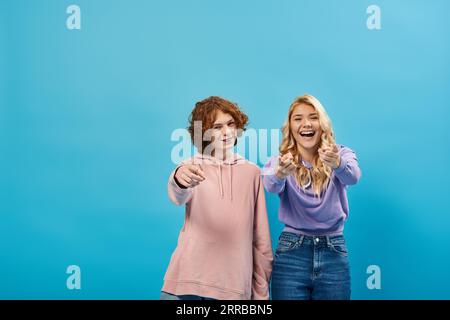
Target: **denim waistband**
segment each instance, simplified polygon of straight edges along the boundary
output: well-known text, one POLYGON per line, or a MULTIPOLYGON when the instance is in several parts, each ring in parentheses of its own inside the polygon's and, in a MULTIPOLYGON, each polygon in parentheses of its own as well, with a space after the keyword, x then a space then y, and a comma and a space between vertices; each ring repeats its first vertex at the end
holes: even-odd
POLYGON ((327 232, 323 234, 318 233, 314 232, 315 233, 309 233, 296 228, 292 227, 286 224, 282 231, 283 232, 292 233, 300 235, 310 236, 314 236, 319 235, 317 236, 324 235, 322 236, 329 235, 327 236, 342 235, 343 233, 343 228, 339 228, 336 230, 327 232))
POLYGON ((334 235, 312 236, 297 234, 283 231, 280 236, 279 239, 295 242, 301 245, 303 244, 308 245, 317 245, 315 246, 335 244, 337 242, 344 242, 345 239, 343 234, 334 235))

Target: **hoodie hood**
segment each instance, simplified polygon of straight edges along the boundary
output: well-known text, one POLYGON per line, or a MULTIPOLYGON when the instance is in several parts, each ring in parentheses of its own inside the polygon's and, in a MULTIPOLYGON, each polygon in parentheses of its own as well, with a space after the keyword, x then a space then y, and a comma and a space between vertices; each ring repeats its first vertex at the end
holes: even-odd
POLYGON ((233 165, 243 164, 247 162, 245 158, 240 155, 234 152, 230 157, 224 160, 221 160, 212 156, 205 155, 201 154, 196 154, 193 159, 193 163, 200 166, 203 171, 202 165, 211 165, 216 167, 217 174, 219 178, 219 189, 221 198, 224 198, 223 181, 223 166, 229 166, 229 189, 230 201, 234 200, 233 199, 232 181, 233 181, 233 165))

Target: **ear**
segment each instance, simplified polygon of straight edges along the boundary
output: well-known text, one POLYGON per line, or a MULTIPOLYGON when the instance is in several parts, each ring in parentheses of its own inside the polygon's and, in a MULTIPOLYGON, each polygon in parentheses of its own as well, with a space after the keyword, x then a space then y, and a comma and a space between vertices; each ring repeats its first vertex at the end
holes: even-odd
POLYGON ((333 149, 333 150, 336 154, 339 150, 336 144, 334 144, 333 149))

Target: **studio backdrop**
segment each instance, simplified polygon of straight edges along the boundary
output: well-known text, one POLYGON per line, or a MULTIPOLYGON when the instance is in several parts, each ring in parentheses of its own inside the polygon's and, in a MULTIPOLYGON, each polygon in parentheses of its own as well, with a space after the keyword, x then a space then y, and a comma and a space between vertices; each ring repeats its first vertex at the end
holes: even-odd
MULTIPOLYGON (((337 143, 351 147, 357 154, 362 173, 361 181, 348 189, 350 212, 344 231, 350 254, 353 299, 450 299, 450 200, 448 184, 450 177, 450 85, 450 2, 443 0, 426 1, 388 0, 354 1, 270 0, 256 1, 228 0, 112 1, 100 0, 9 0, 0 2, 0 299, 158 299, 166 270, 184 220, 184 207, 172 204, 167 197, 167 180, 178 162, 194 153, 187 134, 188 116, 196 102, 214 94, 235 102, 247 113, 256 151, 243 147, 243 155, 262 167, 269 157, 277 154, 282 126, 292 99, 307 92, 321 100, 332 120, 337 143)), ((283 226, 278 219, 278 196, 265 193, 274 249, 283 226)))

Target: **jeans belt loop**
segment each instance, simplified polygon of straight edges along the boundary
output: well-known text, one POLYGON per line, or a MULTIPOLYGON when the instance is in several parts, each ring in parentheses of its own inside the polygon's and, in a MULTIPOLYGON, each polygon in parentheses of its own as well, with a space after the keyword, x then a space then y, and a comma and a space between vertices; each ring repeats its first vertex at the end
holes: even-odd
POLYGON ((303 235, 301 235, 299 240, 298 241, 298 245, 301 246, 303 242, 305 236, 303 235))
POLYGON ((331 239, 330 241, 330 236, 327 235, 326 238, 327 242, 327 246, 330 247, 332 246, 331 239))

